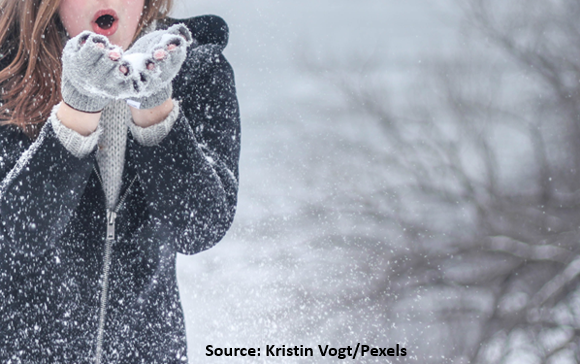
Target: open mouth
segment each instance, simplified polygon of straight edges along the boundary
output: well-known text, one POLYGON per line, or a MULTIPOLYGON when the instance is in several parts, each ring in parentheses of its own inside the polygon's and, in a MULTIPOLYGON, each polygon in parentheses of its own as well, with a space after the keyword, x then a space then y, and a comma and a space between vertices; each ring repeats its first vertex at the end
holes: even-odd
POLYGON ((115 33, 118 27, 118 19, 116 14, 114 10, 110 9, 101 10, 96 13, 93 19, 93 31, 98 34, 109 36, 115 33))
POLYGON ((106 14, 108 15, 103 15, 98 18, 97 17, 96 24, 102 29, 107 30, 111 28, 115 20, 115 18, 111 15, 106 14))

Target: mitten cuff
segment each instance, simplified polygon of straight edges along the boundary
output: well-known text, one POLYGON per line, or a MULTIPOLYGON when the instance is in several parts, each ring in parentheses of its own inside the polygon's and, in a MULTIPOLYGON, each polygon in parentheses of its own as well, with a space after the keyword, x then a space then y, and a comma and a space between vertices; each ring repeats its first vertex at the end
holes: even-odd
POLYGON ((52 108, 52 110, 48 122, 50 122, 57 137, 64 147, 72 154, 78 158, 83 158, 90 154, 96 147, 98 139, 102 132, 102 127, 101 129, 100 124, 94 132, 87 136, 83 136, 77 132, 63 125, 56 115, 60 103, 52 108))
POLYGON ((149 109, 153 108, 162 104, 169 99, 172 95, 172 87, 171 82, 167 86, 158 91, 158 92, 148 96, 139 98, 137 97, 133 97, 126 100, 128 105, 138 109, 149 109))
POLYGON ((64 102, 71 107, 79 111, 93 113, 102 111, 107 105, 111 100, 111 99, 107 97, 97 96, 90 96, 84 95, 78 92, 72 84, 67 80, 63 79, 61 90, 62 97, 64 102))
POLYGON ((144 128, 136 125, 132 119, 128 122, 128 126, 135 140, 140 144, 144 146, 154 146, 158 144, 168 135, 179 115, 179 101, 173 100, 174 105, 172 110, 169 114, 166 119, 159 123, 144 128))

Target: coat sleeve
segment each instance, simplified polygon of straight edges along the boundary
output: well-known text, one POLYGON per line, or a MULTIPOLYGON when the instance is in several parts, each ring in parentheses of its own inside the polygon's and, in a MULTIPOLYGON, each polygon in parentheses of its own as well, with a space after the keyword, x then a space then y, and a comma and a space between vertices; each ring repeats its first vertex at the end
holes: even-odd
POLYGON ((94 164, 94 153, 82 159, 75 157, 58 140, 50 123, 46 123, 40 133, 38 138, 33 142, 17 128, 11 125, 0 126, 0 234, 4 244, 17 251, 34 255, 41 254, 48 248, 53 247, 62 234, 80 200, 94 164))
POLYGON ((157 145, 147 147, 129 138, 130 165, 138 173, 152 221, 158 234, 163 234, 164 240, 174 242, 175 251, 185 254, 193 254, 211 247, 223 237, 233 221, 237 202, 238 180, 238 168, 240 149, 240 125, 239 110, 235 87, 233 70, 222 54, 220 47, 202 46, 191 50, 179 74, 173 82, 174 96, 180 103, 180 114, 168 135, 157 145))

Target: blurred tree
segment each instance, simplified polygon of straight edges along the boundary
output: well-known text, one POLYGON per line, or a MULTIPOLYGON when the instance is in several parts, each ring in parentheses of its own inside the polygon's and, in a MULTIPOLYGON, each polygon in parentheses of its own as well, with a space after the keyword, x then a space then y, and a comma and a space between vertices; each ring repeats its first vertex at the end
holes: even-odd
POLYGON ((509 363, 577 363, 580 357, 580 0, 465 0, 460 2, 466 18, 464 51, 452 57, 429 62, 416 88, 406 98, 405 106, 389 104, 389 89, 381 75, 381 62, 352 63, 331 71, 326 66, 303 60, 314 75, 326 77, 340 93, 340 114, 368 134, 366 138, 356 138, 348 127, 342 124, 341 145, 345 153, 360 163, 367 160, 372 172, 362 185, 344 187, 345 194, 339 201, 333 192, 324 206, 335 214, 350 214, 359 228, 341 234, 342 240, 358 241, 359 246, 366 245, 384 274, 375 275, 372 298, 383 303, 386 310, 415 309, 401 304, 426 294, 437 317, 433 323, 443 344, 428 362, 509 363), (403 236, 401 245, 387 251, 381 243, 396 227, 403 236), (360 224, 371 226, 371 236, 360 233, 360 224))

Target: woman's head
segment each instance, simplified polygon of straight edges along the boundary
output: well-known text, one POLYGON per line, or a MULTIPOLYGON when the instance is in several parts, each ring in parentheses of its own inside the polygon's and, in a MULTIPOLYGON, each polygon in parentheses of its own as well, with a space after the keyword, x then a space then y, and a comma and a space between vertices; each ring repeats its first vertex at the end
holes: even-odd
POLYGON ((61 0, 58 9, 58 14, 61 21, 68 34, 73 37, 86 30, 107 36, 112 43, 127 49, 132 42, 142 26, 151 21, 151 16, 167 13, 159 7, 168 8, 170 4, 166 1, 126 0, 61 0), (144 11, 152 7, 154 11, 150 12, 144 11))
POLYGON ((112 43, 118 45, 125 49, 130 45, 135 35, 144 5, 144 0, 109 0, 105 1, 85 0, 61 0, 58 12, 61 21, 71 38, 86 30, 107 36, 112 43))
POLYGON ((0 81, 2 105, 0 111, 0 121, 4 124, 15 124, 21 127, 31 136, 36 135, 40 127, 47 118, 53 106, 60 101, 61 52, 64 46, 62 36, 66 28, 72 37, 84 30, 94 31, 95 15, 112 15, 115 21, 112 28, 105 23, 111 19, 105 16, 98 20, 100 24, 97 30, 108 31, 111 42, 126 48, 130 45, 143 28, 150 24, 153 20, 164 18, 171 9, 173 0, 0 0, 0 81))

